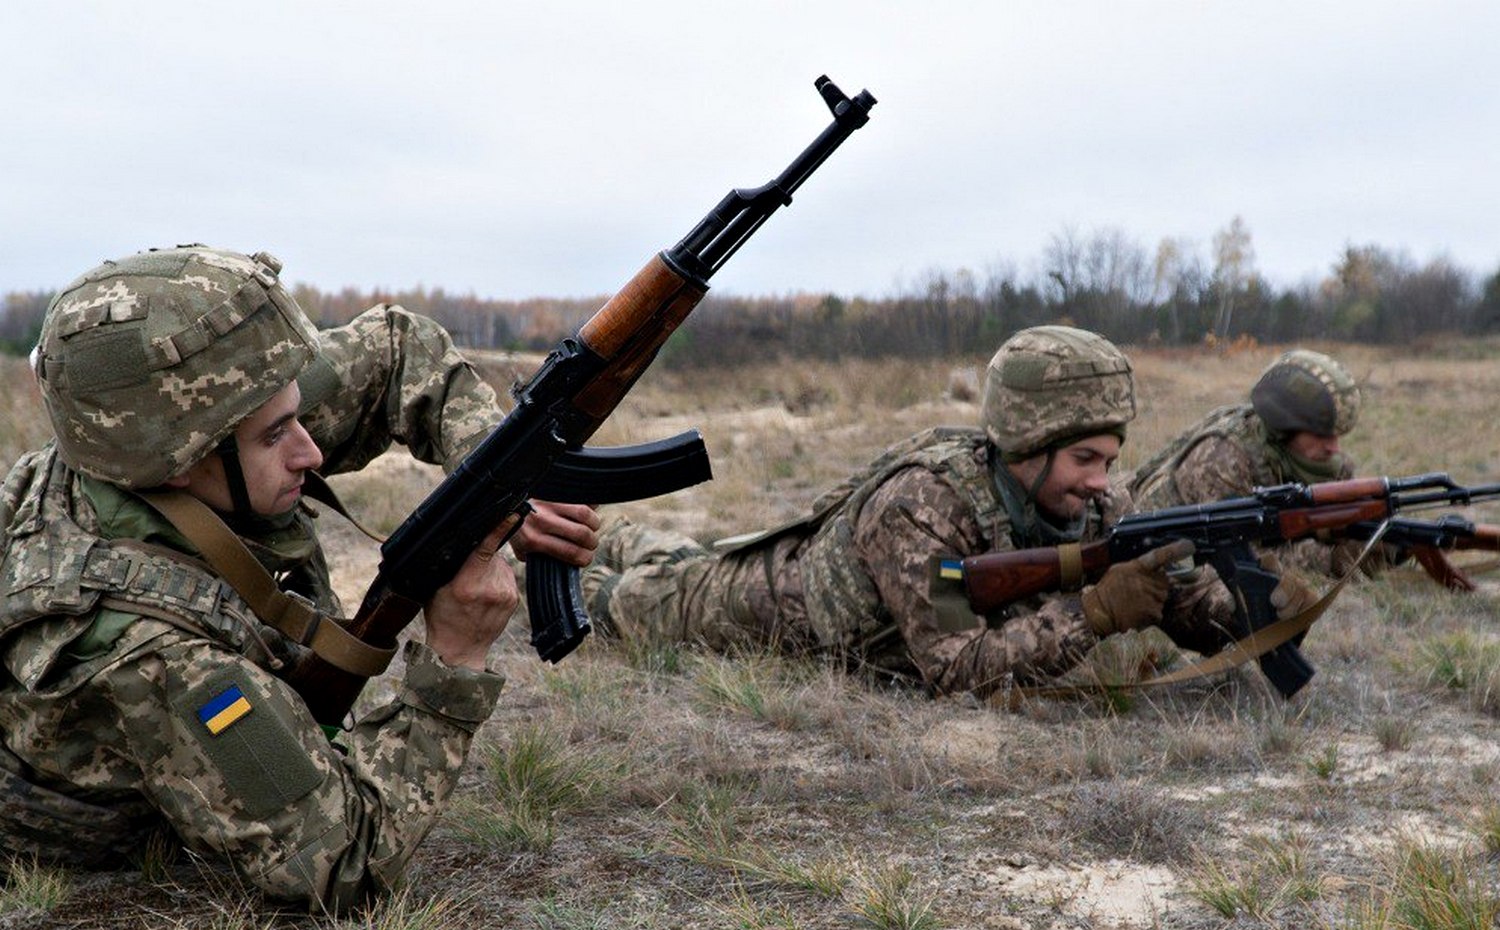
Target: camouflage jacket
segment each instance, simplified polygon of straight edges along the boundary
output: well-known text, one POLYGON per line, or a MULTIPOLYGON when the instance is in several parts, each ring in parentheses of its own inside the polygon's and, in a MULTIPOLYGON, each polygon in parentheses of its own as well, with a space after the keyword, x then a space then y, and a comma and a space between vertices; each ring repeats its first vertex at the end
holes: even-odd
MULTIPOLYGON (((1180 435, 1134 472, 1128 487, 1138 510, 1153 510, 1180 505, 1202 503, 1248 495, 1255 487, 1270 486, 1298 480, 1288 469, 1285 457, 1274 445, 1262 421, 1249 404, 1220 407, 1180 435)), ((1334 545, 1308 539, 1280 550, 1283 564, 1324 575, 1339 576, 1362 547, 1351 542, 1334 545)), ((1345 458, 1339 479, 1353 476, 1352 462, 1345 458)))
MULTIPOLYGON (((914 673, 934 691, 989 693, 1014 677, 1029 680, 1061 672, 1074 665, 1098 640, 1085 623, 1078 595, 1053 595, 1014 605, 994 617, 977 617, 929 580, 934 556, 966 555, 1043 545, 1043 539, 1023 536, 1013 524, 996 488, 989 446, 981 430, 933 430, 903 442, 819 502, 807 525, 812 534, 795 550, 793 567, 811 626, 820 641, 888 671, 914 673)), ((1093 539, 1125 509, 1123 499, 1113 494, 1092 508, 1081 530, 1081 539, 1093 539)))
MULTIPOLYGON (((397 696, 331 745, 296 694, 272 673, 289 649, 143 502, 118 488, 102 498, 48 449, 22 458, 7 478, 0 510, 5 522, 0 644, 0 851, 49 853, 78 864, 114 865, 150 831, 165 826, 190 849, 223 858, 269 895, 340 910, 392 886, 455 786, 474 731, 490 715, 504 680, 499 675, 448 667, 422 645, 407 643, 404 681, 397 696)), ((460 358, 437 325, 393 307, 380 307, 325 336, 307 422, 335 470, 357 468, 396 439, 423 458, 450 466, 499 415, 493 394, 460 358)))

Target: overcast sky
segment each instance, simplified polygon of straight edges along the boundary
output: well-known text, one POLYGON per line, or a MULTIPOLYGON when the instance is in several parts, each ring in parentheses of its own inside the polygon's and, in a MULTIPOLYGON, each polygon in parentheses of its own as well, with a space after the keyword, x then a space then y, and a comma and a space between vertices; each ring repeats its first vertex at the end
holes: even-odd
POLYGON ((870 120, 714 278, 718 291, 751 295, 806 291, 883 296, 935 269, 969 268, 981 275, 1006 262, 1029 275, 1053 235, 1119 228, 1151 250, 1164 237, 1190 240, 1206 258, 1214 234, 1240 214, 1251 232, 1257 270, 1282 286, 1324 276, 1346 245, 1375 243, 1425 262, 1441 255, 1477 275, 1500 270, 1500 3, 1486 2, 1141 2, 1102 0, 715 3, 711 0, 521 3, 502 0, 179 2, 8 0, 1 8, 0 291, 56 288, 100 260, 151 246, 193 241, 281 256, 287 278, 325 288, 434 286, 496 299, 611 293, 654 252, 673 243, 731 188, 769 181, 830 119, 811 82, 826 72, 850 95, 865 87, 880 100, 870 120))

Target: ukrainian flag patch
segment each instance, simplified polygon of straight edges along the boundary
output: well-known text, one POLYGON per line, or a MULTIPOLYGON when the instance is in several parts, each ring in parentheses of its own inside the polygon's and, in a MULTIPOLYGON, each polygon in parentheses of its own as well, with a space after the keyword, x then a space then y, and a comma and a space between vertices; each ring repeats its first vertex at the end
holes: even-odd
POLYGON ((231 685, 197 710, 198 717, 211 734, 218 735, 242 718, 252 710, 252 705, 237 685, 231 685))
POLYGON ((942 559, 939 564, 938 577, 944 580, 961 580, 963 577, 962 560, 958 559, 942 559))

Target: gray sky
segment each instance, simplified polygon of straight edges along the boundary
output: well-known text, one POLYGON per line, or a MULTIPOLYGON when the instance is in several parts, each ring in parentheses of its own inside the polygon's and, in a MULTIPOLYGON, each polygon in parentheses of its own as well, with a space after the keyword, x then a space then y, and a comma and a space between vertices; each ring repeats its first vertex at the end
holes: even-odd
POLYGON ((1241 214, 1252 234, 1258 270, 1282 286, 1324 275, 1346 245, 1375 243, 1425 262, 1440 255, 1483 276, 1500 269, 1500 54, 1500 5, 1493 2, 1133 2, 1129 0, 989 0, 985 2, 593 2, 261 0, 257 3, 9 0, 0 9, 4 136, 0 146, 0 291, 58 287, 101 259, 188 240, 281 256, 287 278, 325 288, 426 286, 499 298, 610 293, 656 251, 673 243, 731 187, 762 184, 780 170, 830 119, 811 82, 825 71, 850 95, 866 87, 880 100, 870 120, 713 280, 719 291, 756 295, 808 290, 882 296, 936 268, 986 271, 1005 261, 1029 275, 1052 235, 1119 228, 1151 250, 1164 237, 1188 239, 1206 259, 1214 233, 1241 214))

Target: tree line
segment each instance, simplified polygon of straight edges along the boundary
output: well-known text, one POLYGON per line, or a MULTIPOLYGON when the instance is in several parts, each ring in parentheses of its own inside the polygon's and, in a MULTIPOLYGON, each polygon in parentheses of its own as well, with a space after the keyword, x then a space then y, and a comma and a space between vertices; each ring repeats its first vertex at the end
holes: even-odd
MULTIPOLYGON (((1278 289, 1256 272, 1251 236, 1238 216, 1214 237, 1208 256, 1183 240, 1163 239, 1153 251, 1115 228, 1084 235, 1068 229, 1051 237, 1033 271, 1025 275, 1003 261, 981 274, 965 268, 932 270, 881 298, 819 294, 748 297, 711 294, 663 350, 662 365, 686 366, 772 360, 779 357, 930 357, 988 353, 1017 328, 1062 321, 1102 333, 1120 344, 1188 345, 1247 337, 1269 343, 1326 340, 1396 344, 1439 333, 1476 334, 1500 330, 1500 270, 1481 277, 1439 258, 1420 265, 1403 253, 1372 244, 1346 247, 1322 279, 1278 289)), ((464 347, 547 350, 602 305, 606 297, 494 300, 424 288, 399 291, 344 289, 333 293, 298 284, 292 294, 320 326, 340 325, 375 303, 397 303, 436 318, 464 347)), ((23 354, 34 345, 51 293, 39 291, 7 293, 0 311, 0 350, 23 354)))

